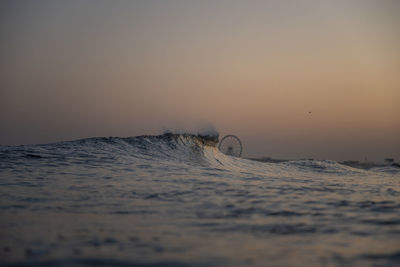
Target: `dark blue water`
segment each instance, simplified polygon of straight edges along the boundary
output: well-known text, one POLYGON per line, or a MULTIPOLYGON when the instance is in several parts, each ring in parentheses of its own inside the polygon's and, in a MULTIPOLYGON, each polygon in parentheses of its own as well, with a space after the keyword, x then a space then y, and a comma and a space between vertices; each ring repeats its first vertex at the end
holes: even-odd
POLYGON ((333 161, 314 161, 308 160, 279 163, 263 163, 226 156, 200 138, 187 135, 171 135, 128 138, 95 138, 44 145, 13 146, 0 146, 0 264, 15 266, 236 266, 400 266, 400 170, 394 167, 361 170, 341 165, 333 161))

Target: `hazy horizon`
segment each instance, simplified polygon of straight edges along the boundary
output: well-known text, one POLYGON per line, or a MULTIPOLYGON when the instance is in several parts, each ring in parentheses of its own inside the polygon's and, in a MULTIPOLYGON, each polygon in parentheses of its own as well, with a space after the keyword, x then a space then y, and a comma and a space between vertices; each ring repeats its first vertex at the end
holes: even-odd
POLYGON ((381 160, 388 157, 400 160, 400 30, 400 2, 391 1, 159 1, 1 1, 0 6, 0 53, 2 60, 0 64, 0 145, 11 145, 44 143, 98 136, 133 136, 145 134, 160 134, 167 129, 181 129, 190 131, 204 125, 213 125, 221 135, 232 134, 239 136, 244 144, 246 157, 303 158, 342 160, 381 160))

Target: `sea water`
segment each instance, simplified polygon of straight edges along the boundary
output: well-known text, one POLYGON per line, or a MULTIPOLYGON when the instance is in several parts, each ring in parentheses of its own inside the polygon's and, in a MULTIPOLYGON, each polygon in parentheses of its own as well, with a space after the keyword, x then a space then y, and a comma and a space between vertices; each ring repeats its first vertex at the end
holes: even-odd
POLYGON ((7 266, 400 266, 400 172, 398 168, 390 167, 362 170, 345 166, 333 161, 302 160, 279 163, 265 163, 227 156, 201 137, 185 134, 167 134, 159 136, 145 136, 126 138, 94 138, 43 145, 0 146, 0 264, 7 266))

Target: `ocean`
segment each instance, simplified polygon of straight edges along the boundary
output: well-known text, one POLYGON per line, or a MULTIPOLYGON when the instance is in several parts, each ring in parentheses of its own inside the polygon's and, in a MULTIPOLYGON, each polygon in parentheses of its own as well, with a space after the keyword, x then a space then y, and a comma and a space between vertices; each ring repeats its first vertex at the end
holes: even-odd
POLYGON ((203 137, 190 134, 166 134, 155 136, 94 138, 40 145, 0 146, 0 265, 5 266, 400 266, 400 168, 387 166, 365 170, 342 165, 334 161, 302 160, 277 163, 266 163, 228 156, 220 152, 214 143, 203 137))

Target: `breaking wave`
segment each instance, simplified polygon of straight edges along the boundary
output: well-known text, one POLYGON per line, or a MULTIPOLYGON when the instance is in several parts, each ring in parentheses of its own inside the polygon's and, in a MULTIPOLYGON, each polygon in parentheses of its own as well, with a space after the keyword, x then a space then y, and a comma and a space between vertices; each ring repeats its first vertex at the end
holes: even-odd
MULTIPOLYGON (((156 161, 164 161, 189 164, 190 165, 207 166, 224 169, 230 171, 246 172, 256 174, 270 174, 276 172, 313 172, 323 174, 332 174, 349 175, 365 173, 367 171, 354 168, 329 160, 301 160, 276 163, 262 163, 240 158, 231 157, 223 154, 217 149, 218 139, 218 134, 201 135, 185 133, 181 134, 166 133, 161 135, 145 135, 134 137, 96 137, 48 144, 13 146, 0 146, 0 157, 3 161, 0 166, 4 168, 13 163, 17 163, 21 160, 43 161, 43 163, 61 161, 65 164, 69 162, 96 166, 128 161, 134 159, 156 161)), ((388 167, 374 168, 370 171, 392 174, 400 173, 399 168, 388 167)))

